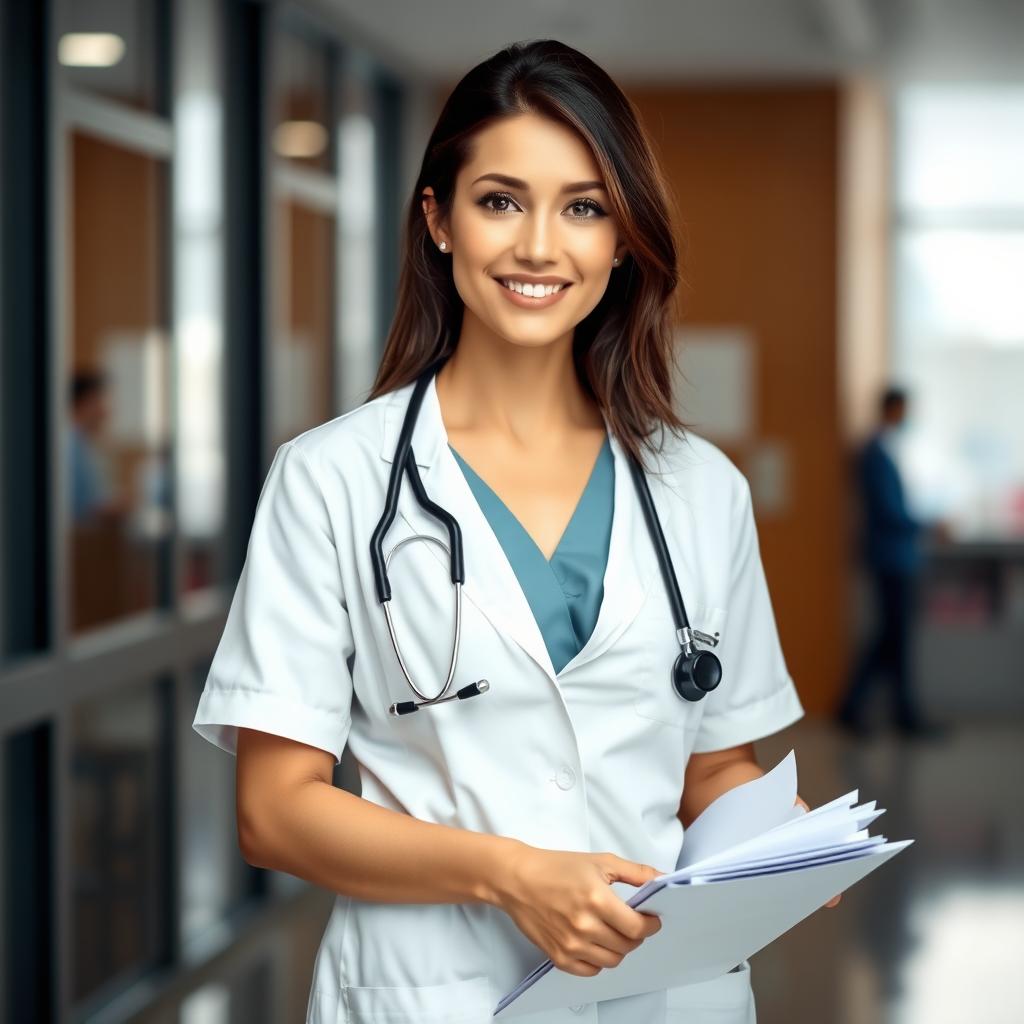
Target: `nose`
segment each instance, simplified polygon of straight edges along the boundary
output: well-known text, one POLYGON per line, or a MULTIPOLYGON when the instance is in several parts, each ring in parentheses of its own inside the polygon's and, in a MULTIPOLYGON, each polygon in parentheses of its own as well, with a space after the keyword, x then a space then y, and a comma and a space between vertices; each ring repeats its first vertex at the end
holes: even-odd
POLYGON ((534 210, 524 215, 515 250, 515 257, 525 263, 544 264, 556 260, 555 249, 557 242, 557 227, 552 227, 543 210, 534 210))

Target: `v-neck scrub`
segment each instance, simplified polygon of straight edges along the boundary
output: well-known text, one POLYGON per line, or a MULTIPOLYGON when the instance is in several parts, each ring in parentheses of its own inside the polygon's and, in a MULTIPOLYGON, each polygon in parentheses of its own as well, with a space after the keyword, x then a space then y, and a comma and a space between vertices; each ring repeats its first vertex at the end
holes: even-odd
POLYGON ((560 672, 584 646, 594 630, 602 602, 614 509, 614 458, 607 434, 586 486, 550 560, 546 558, 529 533, 498 495, 473 469, 453 447, 449 445, 480 507, 503 549, 535 617, 556 673, 560 672))

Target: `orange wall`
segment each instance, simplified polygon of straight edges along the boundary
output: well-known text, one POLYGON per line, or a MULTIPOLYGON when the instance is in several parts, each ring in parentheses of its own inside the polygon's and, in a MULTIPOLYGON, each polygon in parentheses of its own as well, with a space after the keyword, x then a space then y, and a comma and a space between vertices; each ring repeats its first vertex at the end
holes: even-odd
MULTIPOLYGON (((829 85, 702 87, 629 89, 659 150, 683 217, 681 314, 684 324, 746 324, 756 341, 758 436, 782 443, 789 451, 789 513, 776 517, 759 517, 759 540, 786 658, 808 712, 829 710, 843 681, 846 658, 846 486, 837 394, 837 202, 839 90, 829 85)), ((746 451, 723 447, 745 472, 746 451)))

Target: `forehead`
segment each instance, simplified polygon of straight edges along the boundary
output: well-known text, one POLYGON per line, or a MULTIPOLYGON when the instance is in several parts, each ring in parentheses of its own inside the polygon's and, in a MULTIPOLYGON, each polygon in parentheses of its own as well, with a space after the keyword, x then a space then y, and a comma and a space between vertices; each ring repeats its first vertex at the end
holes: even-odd
POLYGON ((600 169, 588 145, 577 132, 562 123, 536 114, 530 113, 503 118, 478 132, 475 137, 471 155, 459 172, 460 183, 467 184, 482 174, 495 172, 524 179, 533 188, 560 188, 564 182, 587 178, 601 179, 600 169))

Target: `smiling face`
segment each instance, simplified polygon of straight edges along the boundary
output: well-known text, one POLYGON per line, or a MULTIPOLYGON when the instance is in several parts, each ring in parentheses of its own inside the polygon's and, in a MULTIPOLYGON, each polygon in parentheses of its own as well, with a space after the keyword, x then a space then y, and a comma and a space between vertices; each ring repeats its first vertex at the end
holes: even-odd
POLYGON ((596 161, 586 143, 566 125, 529 112, 503 119, 476 134, 473 155, 457 174, 448 225, 438 224, 432 188, 424 189, 424 208, 435 244, 445 241, 453 264, 454 284, 465 305, 464 331, 483 329, 514 345, 536 347, 572 337, 573 328, 589 314, 604 295, 616 256, 620 261, 625 252, 596 161), (565 282, 557 292, 541 298, 512 292, 501 282, 509 280, 565 282))

